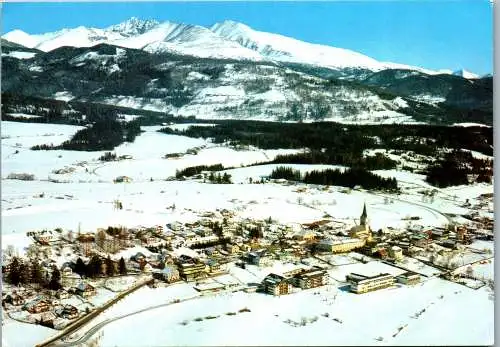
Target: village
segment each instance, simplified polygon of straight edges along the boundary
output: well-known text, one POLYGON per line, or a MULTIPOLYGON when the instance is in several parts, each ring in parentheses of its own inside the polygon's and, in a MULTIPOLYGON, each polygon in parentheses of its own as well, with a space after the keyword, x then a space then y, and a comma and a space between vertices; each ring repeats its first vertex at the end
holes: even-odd
POLYGON ((193 223, 171 223, 146 227, 129 228, 122 226, 110 226, 93 231, 50 230, 32 231, 27 234, 33 241, 21 257, 11 245, 3 252, 2 271, 4 282, 2 301, 4 315, 21 322, 37 324, 60 330, 79 320, 112 304, 125 292, 145 285, 154 288, 188 282, 201 296, 225 291, 280 296, 327 285, 334 285, 355 295, 397 286, 411 286, 436 276, 476 289, 486 286, 494 287, 493 278, 475 270, 474 265, 492 264, 493 220, 476 215, 493 200, 493 194, 483 194, 471 208, 475 212, 467 224, 451 223, 442 227, 426 227, 410 223, 407 228, 386 228, 372 231, 370 224, 369 205, 359 206, 359 218, 352 226, 329 217, 309 223, 280 224, 271 218, 260 220, 238 217, 235 212, 223 209, 212 212, 198 212, 199 220, 193 223), (236 275, 243 271, 262 274, 259 282, 245 282, 244 277, 236 275), (346 272, 343 263, 357 265, 346 272))

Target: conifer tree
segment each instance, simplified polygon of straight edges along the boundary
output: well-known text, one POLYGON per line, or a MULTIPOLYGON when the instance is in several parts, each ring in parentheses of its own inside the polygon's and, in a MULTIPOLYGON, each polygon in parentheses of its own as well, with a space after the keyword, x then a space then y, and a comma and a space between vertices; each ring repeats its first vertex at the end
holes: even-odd
POLYGON ((32 260, 31 269, 31 282, 37 285, 43 285, 43 280, 44 282, 41 266, 37 259, 32 260))
POLYGON ((76 262, 75 269, 75 273, 79 274, 80 276, 85 274, 86 272, 86 268, 85 264, 81 258, 79 257, 76 262))
POLYGON ((127 274, 127 271, 125 262, 123 257, 121 257, 119 261, 119 272, 122 276, 123 275, 127 274))
POLYGON ((61 282, 61 275, 59 269, 55 266, 53 266, 51 279, 49 283, 49 288, 53 290, 57 290, 61 288, 62 287, 61 282))
POLYGON ((110 277, 115 275, 114 267, 114 264, 109 255, 108 256, 106 260, 106 275, 110 277))
POLYGON ((20 275, 20 262, 18 258, 17 257, 13 257, 12 261, 10 263, 10 271, 8 274, 7 278, 8 282, 9 282, 14 285, 18 285, 19 284, 21 280, 20 275))

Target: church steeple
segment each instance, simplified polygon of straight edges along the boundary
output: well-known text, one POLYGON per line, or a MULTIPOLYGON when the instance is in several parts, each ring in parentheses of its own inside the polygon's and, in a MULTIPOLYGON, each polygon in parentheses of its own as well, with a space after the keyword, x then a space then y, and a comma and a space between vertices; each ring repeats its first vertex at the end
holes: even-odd
POLYGON ((364 203, 363 211, 360 217, 360 225, 365 226, 367 221, 367 214, 366 207, 366 203, 364 203))

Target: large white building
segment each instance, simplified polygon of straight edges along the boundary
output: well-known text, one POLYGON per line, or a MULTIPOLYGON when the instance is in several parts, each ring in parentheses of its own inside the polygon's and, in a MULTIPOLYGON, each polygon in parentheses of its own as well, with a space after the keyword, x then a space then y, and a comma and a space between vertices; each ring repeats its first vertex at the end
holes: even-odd
POLYGON ((378 275, 372 276, 368 276, 352 273, 348 275, 347 274, 346 279, 350 285, 350 290, 355 293, 365 293, 371 291, 380 289, 392 286, 395 282, 394 276, 387 273, 383 273, 378 275))

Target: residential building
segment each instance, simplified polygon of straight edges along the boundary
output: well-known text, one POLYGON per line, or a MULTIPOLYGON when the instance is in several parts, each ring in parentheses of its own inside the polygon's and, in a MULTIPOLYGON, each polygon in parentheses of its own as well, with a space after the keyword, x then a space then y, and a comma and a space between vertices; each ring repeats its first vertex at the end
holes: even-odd
POLYGON ((73 266, 71 263, 67 262, 65 262, 61 267, 61 275, 64 276, 71 276, 73 272, 73 266))
POLYGON ((304 223, 303 222, 302 227, 309 229, 318 229, 323 226, 331 222, 328 220, 320 220, 318 221, 317 221, 309 223, 304 223))
POLYGON ((119 176, 114 179, 114 183, 130 183, 132 180, 133 179, 127 176, 119 176))
POLYGON ((425 248, 428 244, 429 243, 428 238, 428 234, 424 233, 419 233, 415 235, 412 235, 410 240, 411 244, 417 247, 425 248))
POLYGON ((179 275, 187 281, 193 280, 199 278, 207 277, 206 265, 203 263, 183 263, 179 264, 179 275))
POLYGON ((221 271, 220 263, 217 261, 213 259, 209 259, 206 263, 207 264, 209 268, 209 272, 212 273, 216 273, 221 271))
POLYGON ((444 247, 452 249, 457 249, 457 244, 456 240, 446 239, 448 240, 443 240, 440 244, 444 247))
POLYGON ((308 242, 314 241, 316 237, 316 233, 313 230, 309 229, 305 229, 299 231, 293 235, 293 239, 300 240, 308 242))
POLYGON ((239 247, 235 244, 228 243, 227 245, 226 243, 226 251, 230 254, 234 254, 240 251, 239 247))
POLYGON ((55 296, 56 296, 57 299, 65 299, 70 297, 70 293, 66 290, 65 289, 61 289, 57 291, 55 296))
POLYGON ((179 280, 180 276, 179 272, 176 267, 168 265, 166 265, 164 269, 160 270, 156 270, 152 273, 154 278, 157 279, 162 280, 168 283, 171 283, 179 280))
POLYGON ((365 293, 371 291, 380 289, 392 286, 395 281, 395 277, 387 273, 383 273, 378 275, 372 276, 368 276, 352 273, 348 275, 347 274, 346 279, 350 285, 350 290, 355 293, 365 293))
POLYGON ((268 262, 271 257, 268 253, 266 249, 260 249, 262 250, 258 250, 248 253, 246 257, 247 261, 251 264, 255 265, 260 266, 267 262, 268 262))
POLYGON ((78 317, 78 310, 75 306, 69 305, 63 305, 65 306, 60 306, 55 309, 55 314, 58 316, 62 318, 69 319, 74 319, 78 317))
POLYGON ((38 324, 43 325, 41 326, 53 327, 53 323, 54 321, 57 317, 54 312, 48 311, 47 312, 43 312, 40 316, 40 321, 39 319, 38 324))
POLYGON ((132 261, 139 262, 139 263, 144 261, 146 260, 146 256, 141 252, 137 252, 136 254, 131 256, 130 259, 132 261))
POLYGON ((6 295, 4 300, 6 303, 10 303, 15 306, 17 306, 25 304, 25 299, 20 295, 16 293, 6 295))
POLYGON ((386 248, 384 247, 382 247, 377 250, 376 255, 381 259, 386 259, 388 257, 388 253, 386 248))
POLYGON ((23 309, 24 309, 31 313, 39 313, 48 311, 51 307, 51 305, 49 301, 40 296, 24 305, 23 309))
POLYGON ((292 286, 289 280, 286 279, 282 276, 276 274, 270 274, 266 276, 262 282, 262 288, 265 292, 276 296, 281 295, 289 294, 291 292, 292 286))
POLYGON ((92 252, 93 247, 95 242, 95 237, 93 233, 88 233, 84 234, 79 234, 77 238, 79 245, 80 250, 85 256, 89 256, 92 252))
POLYGON ((367 239, 351 238, 340 238, 338 239, 327 239, 320 241, 317 245, 317 249, 321 251, 325 251, 334 253, 338 253, 349 252, 356 249, 361 248, 365 245, 367 239))
POLYGON ((118 237, 109 235, 105 230, 102 229, 97 232, 96 239, 96 245, 105 252, 108 253, 115 253, 119 251, 122 247, 120 246, 123 244, 123 240, 121 241, 118 237))
POLYGON ((298 287, 302 289, 306 289, 318 287, 327 284, 328 280, 328 276, 326 271, 322 269, 318 268, 314 268, 294 275, 293 280, 293 284, 298 287))
POLYGON ((95 288, 91 285, 87 283, 81 282, 76 288, 76 290, 77 294, 83 297, 88 297, 92 296, 96 294, 96 292, 95 288))
POLYGON ((208 236, 204 236, 202 237, 195 235, 196 236, 189 240, 186 243, 188 247, 208 244, 215 243, 218 241, 219 241, 219 237, 214 235, 208 236))
POLYGON ((389 256, 395 260, 398 261, 402 260, 403 256, 403 251, 401 247, 395 246, 393 246, 389 248, 389 256))
POLYGON ((402 274, 397 276, 396 277, 397 282, 408 285, 413 285, 421 282, 421 277, 419 274, 411 272, 406 272, 402 274))
POLYGON ((44 231, 43 231, 38 234, 34 236, 34 239, 43 245, 49 245, 50 242, 53 238, 52 232, 44 231))

